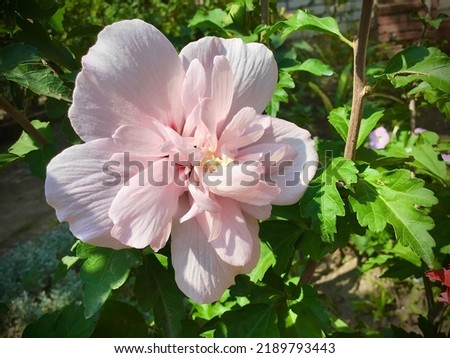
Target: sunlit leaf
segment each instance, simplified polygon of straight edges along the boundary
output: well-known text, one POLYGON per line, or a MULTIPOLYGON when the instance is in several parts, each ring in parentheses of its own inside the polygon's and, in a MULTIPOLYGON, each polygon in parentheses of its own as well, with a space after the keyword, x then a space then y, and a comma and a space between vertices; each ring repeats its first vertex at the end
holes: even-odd
POLYGON ((341 33, 337 21, 332 17, 325 17, 321 18, 300 9, 295 12, 295 13, 292 17, 284 22, 286 26, 283 30, 282 36, 287 36, 294 31, 303 30, 309 30, 321 32, 331 35, 336 36, 344 42, 351 45, 351 42, 344 37, 341 33))
POLYGON ((291 59, 283 59, 279 64, 280 69, 284 71, 290 72, 299 71, 305 71, 313 74, 317 76, 330 76, 334 74, 333 69, 329 65, 322 62, 321 60, 313 58, 309 58, 303 62, 299 62, 295 60, 291 59))
POLYGON ((92 317, 104 304, 111 293, 111 291, 120 287, 124 284, 127 279, 131 269, 141 263, 141 256, 137 250, 128 249, 124 250, 114 250, 106 248, 97 247, 86 244, 80 244, 77 248, 77 256, 82 259, 85 259, 80 271, 80 277, 84 284, 83 291, 83 300, 85 307, 85 317, 92 317))
POLYGON ((434 266, 434 256, 432 248, 435 246, 435 242, 428 232, 434 227, 434 222, 421 207, 429 207, 436 204, 437 200, 432 191, 425 188, 422 180, 415 178, 411 178, 410 172, 406 170, 398 170, 381 173, 373 169, 367 169, 354 187, 354 191, 349 198, 352 208, 356 212, 358 220, 362 226, 368 226, 371 231, 378 232, 384 230, 387 224, 393 225, 396 236, 401 243, 410 246, 415 253, 419 255, 430 268, 434 266))
MULTIPOLYGON (((338 107, 330 112, 328 117, 329 121, 340 135, 344 141, 346 141, 348 130, 351 107, 349 106, 338 107)), ((384 111, 380 110, 373 113, 369 116, 362 119, 358 136, 357 145, 357 149, 363 144, 370 133, 375 127, 378 122, 383 116, 384 111)))
POLYGON ((271 100, 269 104, 266 109, 266 113, 272 116, 275 116, 279 110, 280 102, 288 103, 288 94, 285 89, 291 89, 295 87, 294 81, 289 73, 285 71, 281 71, 279 74, 279 79, 273 95, 271 100))
POLYGON ((337 188, 337 182, 344 186, 355 183, 357 179, 357 171, 353 162, 342 158, 335 158, 327 167, 320 176, 315 178, 310 185, 301 201, 300 207, 302 216, 311 218, 314 227, 321 235, 322 240, 326 242, 332 242, 337 231, 336 224, 336 217, 345 215, 344 203, 337 188))
MULTIPOLYGON (((23 131, 21 135, 17 141, 8 149, 8 152, 17 156, 21 157, 25 157, 25 155, 32 151, 39 150, 40 146, 36 142, 29 134, 23 131)), ((38 120, 34 120, 30 122, 43 136, 47 141, 52 142, 53 140, 53 136, 48 122, 42 122, 38 120)))
POLYGON ((301 289, 301 293, 299 299, 288 303, 290 309, 288 315, 285 319, 286 335, 293 337, 311 338, 315 337, 317 338, 324 337, 326 332, 330 332, 331 328, 330 318, 325 307, 322 302, 319 301, 317 293, 313 287, 305 285, 301 289))
POLYGON ((264 277, 265 272, 276 263, 276 259, 273 252, 267 243, 263 242, 261 244, 261 250, 260 257, 256 266, 249 275, 252 281, 256 282, 264 277))
POLYGON ((450 59, 445 53, 434 47, 427 48, 418 46, 412 46, 396 54, 389 62, 386 67, 384 74, 392 82, 395 87, 402 87, 413 82, 425 81, 434 88, 435 88, 450 94, 450 59))

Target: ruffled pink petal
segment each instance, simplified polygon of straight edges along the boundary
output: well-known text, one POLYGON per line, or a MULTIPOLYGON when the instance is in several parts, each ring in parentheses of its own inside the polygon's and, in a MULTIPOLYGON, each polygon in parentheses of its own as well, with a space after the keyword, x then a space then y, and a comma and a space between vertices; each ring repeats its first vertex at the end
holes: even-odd
MULTIPOLYGON (((247 265, 240 267, 230 265, 222 260, 211 245, 196 220, 190 220, 180 224, 178 220, 174 220, 172 231, 171 251, 172 255, 172 262, 175 272, 175 278, 178 286, 186 295, 195 301, 201 303, 210 303, 219 299, 222 295, 224 291, 234 283, 234 277, 238 274, 251 272, 258 260, 260 247, 257 239, 253 244, 253 251, 250 259, 247 265)), ((189 208, 189 203, 185 194, 180 198, 179 205, 179 216, 189 208)), ((258 231, 258 227, 256 222, 250 220, 248 223, 252 236, 257 237, 258 231)))
POLYGON ((113 135, 112 137, 115 143, 125 151, 129 152, 138 153, 147 157, 161 157, 167 155, 167 152, 162 150, 163 145, 167 140, 161 132, 156 127, 151 129, 125 125, 127 126, 120 126, 113 135))
MULTIPOLYGON (((206 76, 205 71, 201 63, 195 58, 188 66, 183 84, 181 95, 181 98, 184 110, 185 117, 188 117, 191 112, 200 101, 201 99, 205 97, 206 87, 206 76)), ((189 136, 192 132, 193 128, 188 128, 184 127, 184 134, 189 136)))
POLYGON ((265 130, 264 134, 258 141, 239 152, 240 155, 250 157, 252 153, 256 155, 263 153, 277 154, 275 156, 284 155, 288 158, 277 163, 275 170, 272 169, 269 181, 274 182, 282 190, 271 204, 277 205, 290 205, 296 203, 303 194, 307 188, 309 183, 314 176, 318 165, 318 156, 309 132, 301 128, 290 122, 277 118, 271 117, 271 126, 265 130), (289 155, 293 158, 288 160, 289 155), (286 149, 281 149, 285 146, 286 149))
POLYGON ((247 203, 241 202, 240 205, 242 211, 255 218, 260 220, 264 220, 268 219, 271 215, 272 207, 273 206, 269 204, 267 205, 252 205, 247 203))
POLYGON ((196 218, 199 223, 211 245, 222 260, 233 266, 244 266, 250 262, 253 252, 254 241, 258 238, 253 237, 248 225, 246 218, 241 211, 238 203, 233 200, 221 197, 217 199, 223 210, 217 213, 211 213, 206 211, 200 214, 196 218), (217 235, 216 228, 221 229, 217 235), (208 226, 205 228, 205 221, 208 226), (216 236, 211 239, 212 235, 216 236))
POLYGON ((215 56, 225 56, 229 62, 233 73, 234 81, 234 96, 228 119, 230 120, 241 108, 248 107, 253 107, 258 113, 262 113, 272 97, 277 81, 277 66, 272 53, 264 45, 255 43, 246 44, 240 39, 222 39, 211 37, 207 37, 195 42, 189 44, 181 51, 180 56, 186 70, 189 66, 190 62, 197 58, 205 68, 207 85, 206 95, 209 96, 211 89, 208 85, 212 75, 213 63, 215 56))
POLYGON ((234 82, 232 70, 228 61, 224 56, 216 56, 213 61, 211 92, 211 97, 213 100, 214 105, 213 109, 214 109, 213 117, 217 123, 216 132, 221 133, 224 124, 228 116, 232 104, 234 89, 234 82))
POLYGON ((113 224, 109 217, 108 212, 112 202, 123 185, 122 175, 120 167, 108 162, 113 152, 120 150, 111 139, 100 139, 83 144, 70 147, 52 159, 47 168, 47 176, 45 184, 45 193, 48 204, 55 208, 58 220, 62 222, 68 222, 71 231, 75 236, 83 241, 99 246, 117 249, 126 247, 110 235, 113 224))
POLYGON ((211 197, 209 193, 202 188, 197 185, 192 184, 188 184, 188 189, 190 194, 197 206, 203 210, 206 210, 212 212, 219 212, 221 209, 221 207, 214 198, 211 197))
POLYGON ((117 194, 110 207, 109 214, 114 224, 111 234, 118 240, 128 246, 139 248, 150 246, 156 251, 164 247, 170 234, 172 220, 177 208, 178 198, 185 189, 177 185, 170 179, 171 175, 168 171, 172 170, 168 160, 161 160, 154 163, 140 175, 135 175, 117 194))
POLYGON ((219 147, 225 146, 233 143, 233 141, 240 137, 248 127, 254 123, 256 119, 256 112, 253 108, 245 107, 240 110, 231 120, 225 128, 221 134, 219 141, 219 147))
POLYGON ((273 202, 280 192, 280 190, 277 186, 268 184, 260 179, 262 173, 262 169, 259 163, 251 162, 226 166, 216 173, 205 174, 204 180, 210 191, 218 196, 231 198, 232 199, 254 205, 267 205, 273 202))
POLYGON ((82 70, 77 78, 73 98, 73 103, 69 111, 69 116, 76 132, 85 141, 111 136, 122 125, 132 125, 144 128, 151 117, 180 130, 182 123, 181 89, 184 77, 184 70, 174 47, 161 32, 151 25, 137 19, 123 21, 107 26, 99 33, 97 42, 82 59, 82 70))

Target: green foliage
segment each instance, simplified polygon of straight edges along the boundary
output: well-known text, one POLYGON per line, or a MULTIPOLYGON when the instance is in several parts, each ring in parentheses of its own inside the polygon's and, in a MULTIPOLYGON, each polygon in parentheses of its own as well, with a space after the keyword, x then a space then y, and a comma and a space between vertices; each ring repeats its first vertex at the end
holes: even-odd
MULTIPOLYGON (((331 111, 328 117, 330 124, 332 124, 343 140, 346 141, 347 137, 351 106, 344 106, 342 107, 338 107, 331 111)), ((360 130, 358 136, 357 144, 356 148, 359 148, 366 140, 370 133, 375 127, 378 122, 382 118, 384 110, 380 110, 373 113, 368 117, 364 117, 361 122, 360 130)))
POLYGON ((152 255, 146 255, 143 264, 137 271, 134 291, 138 299, 139 305, 145 310, 153 309, 156 325, 161 329, 165 337, 179 337, 181 330, 181 321, 184 317, 185 313, 184 306, 184 296, 175 284, 173 270, 169 270, 163 266, 156 256, 152 255))
POLYGON ((450 59, 445 53, 434 47, 427 48, 418 46, 412 46, 396 54, 388 63, 384 71, 383 75, 389 79, 395 87, 404 87, 414 83, 418 84, 407 93, 411 96, 418 96, 420 93, 428 103, 435 104, 440 111, 450 118, 450 59))
POLYGON ((281 275, 289 268, 293 256, 296 243, 299 238, 302 231, 301 228, 293 223, 286 221, 276 220, 278 221, 266 221, 260 224, 260 239, 267 243, 274 256, 274 264, 273 268, 274 272, 281 275))
POLYGON ((273 95, 271 100, 265 111, 268 114, 272 116, 276 116, 280 106, 280 102, 284 102, 287 103, 289 99, 286 89, 291 89, 295 87, 295 85, 291 75, 287 72, 283 71, 279 73, 279 79, 273 95))
POLYGON ((320 233, 322 241, 329 242, 333 242, 337 232, 336 223, 337 216, 345 216, 344 202, 339 193, 337 186, 350 188, 350 185, 357 181, 357 170, 352 162, 341 158, 334 158, 325 169, 320 176, 318 176, 312 181, 303 198, 301 204, 301 213, 303 217, 310 218, 316 231, 320 233))
POLYGON ((425 188, 423 180, 411 178, 410 172, 406 170, 397 170, 389 172, 382 172, 372 169, 366 169, 353 187, 355 191, 350 194, 349 200, 353 210, 357 213, 357 217, 360 224, 375 232, 383 231, 388 223, 393 226, 397 237, 402 244, 410 246, 424 261, 430 268, 435 266, 433 249, 435 242, 428 231, 435 227, 432 218, 428 216, 424 209, 436 204, 437 200, 432 191, 425 188))
POLYGON ((450 60, 446 54, 436 48, 426 48, 417 46, 413 46, 406 49, 395 55, 388 63, 383 74, 393 83, 394 87, 402 87, 415 81, 424 81, 433 87, 447 93, 450 93, 450 60))
POLYGON ((301 290, 300 297, 289 304, 289 318, 286 323, 289 323, 286 328, 288 336, 295 337, 314 337, 319 338, 324 337, 325 333, 330 332, 331 328, 330 318, 323 304, 318 300, 317 293, 311 286, 303 286, 301 290))
POLYGON ((89 338, 94 330, 96 318, 92 317, 88 319, 85 318, 83 313, 84 311, 84 307, 71 304, 60 311, 56 311, 42 316, 39 320, 27 326, 23 333, 23 338, 89 338))
POLYGON ((85 314, 86 318, 92 317, 102 306, 106 301, 110 295, 112 290, 117 289, 123 285, 128 277, 131 268, 138 266, 141 262, 141 255, 136 250, 115 250, 93 246, 88 244, 80 243, 77 247, 77 257, 85 260, 81 268, 80 277, 84 285, 83 290, 83 301, 85 308, 85 314))
POLYGON ((284 28, 281 36, 285 37, 295 31, 304 30, 308 30, 320 32, 330 35, 335 36, 348 45, 352 46, 351 42, 343 36, 335 19, 331 17, 320 18, 300 9, 288 20, 284 21, 283 26, 284 28))
POLYGON ((143 338, 148 337, 148 327, 141 313, 134 307, 126 303, 112 300, 108 300, 103 306, 100 312, 92 337, 105 338, 113 337, 122 338, 143 338))
POLYGON ((222 315, 219 325, 215 332, 215 337, 236 338, 255 338, 260 337, 275 338, 280 336, 277 326, 277 315, 274 307, 266 304, 257 304, 255 305, 248 305, 240 309, 227 312, 222 315))

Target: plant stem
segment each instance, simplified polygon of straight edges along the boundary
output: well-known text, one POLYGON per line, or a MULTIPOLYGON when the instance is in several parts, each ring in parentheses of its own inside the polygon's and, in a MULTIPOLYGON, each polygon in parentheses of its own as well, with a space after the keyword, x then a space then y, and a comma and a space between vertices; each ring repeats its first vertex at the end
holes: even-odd
POLYGON ((300 285, 309 284, 311 283, 315 270, 317 267, 318 262, 314 260, 309 260, 307 263, 305 268, 301 276, 299 283, 300 285))
POLYGON ((261 18, 262 24, 267 25, 269 24, 269 0, 261 0, 261 18))
MULTIPOLYGON (((261 0, 261 23, 264 25, 269 25, 270 20, 269 17, 269 0, 261 0)), ((262 41, 264 34, 264 30, 260 35, 260 42, 264 42, 262 41)), ((268 48, 269 46, 269 40, 268 38, 265 42, 265 44, 268 48)))
POLYGON ((353 44, 354 58, 353 81, 353 90, 352 107, 346 145, 344 153, 344 158, 353 160, 355 155, 357 140, 363 113, 364 97, 368 93, 368 88, 365 84, 365 67, 368 37, 369 33, 374 0, 363 0, 358 35, 353 44))
POLYGON ((28 120, 24 115, 20 112, 7 100, 0 94, 0 107, 4 109, 23 129, 26 132, 40 145, 45 146, 48 142, 42 135, 28 120))

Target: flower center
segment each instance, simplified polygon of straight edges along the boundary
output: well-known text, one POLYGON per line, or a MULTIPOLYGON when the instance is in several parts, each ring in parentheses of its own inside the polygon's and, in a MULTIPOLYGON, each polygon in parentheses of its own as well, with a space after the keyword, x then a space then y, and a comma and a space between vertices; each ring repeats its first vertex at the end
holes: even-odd
POLYGON ((228 166, 231 162, 232 164, 233 160, 225 155, 217 156, 212 150, 208 149, 205 154, 201 162, 200 163, 200 167, 202 167, 205 173, 214 173, 221 169, 222 166, 222 168, 228 166))

